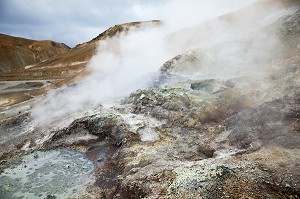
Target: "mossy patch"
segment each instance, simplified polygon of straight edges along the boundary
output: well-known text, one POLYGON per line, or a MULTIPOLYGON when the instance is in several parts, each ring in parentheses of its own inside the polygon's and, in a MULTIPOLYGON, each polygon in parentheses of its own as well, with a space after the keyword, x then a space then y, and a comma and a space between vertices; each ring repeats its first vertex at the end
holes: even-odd
POLYGON ((230 164, 230 165, 219 163, 214 163, 209 160, 204 160, 206 161, 201 161, 201 163, 197 165, 189 167, 182 167, 175 169, 176 176, 174 180, 168 189, 168 193, 176 198, 176 197, 183 196, 188 198, 190 197, 192 198, 196 196, 203 196, 203 194, 207 194, 211 187, 218 187, 213 191, 215 192, 222 189, 217 185, 222 182, 235 176, 235 173, 241 170, 251 168, 254 166, 243 162, 235 164, 230 164))

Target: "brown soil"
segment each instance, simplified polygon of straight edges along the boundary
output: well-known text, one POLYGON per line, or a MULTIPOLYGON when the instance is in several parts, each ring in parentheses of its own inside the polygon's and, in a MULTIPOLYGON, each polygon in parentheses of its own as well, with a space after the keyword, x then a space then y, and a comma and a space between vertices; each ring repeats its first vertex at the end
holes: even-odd
POLYGON ((10 106, 21 102, 26 101, 33 98, 29 93, 22 91, 20 92, 14 92, 2 94, 0 94, 0 108, 2 108, 10 106))

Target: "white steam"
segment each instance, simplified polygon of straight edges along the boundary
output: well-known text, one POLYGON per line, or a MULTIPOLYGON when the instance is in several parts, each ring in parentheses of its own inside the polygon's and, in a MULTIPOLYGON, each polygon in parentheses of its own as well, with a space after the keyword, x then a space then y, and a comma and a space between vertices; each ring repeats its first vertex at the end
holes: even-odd
POLYGON ((147 20, 155 18, 161 19, 165 21, 169 27, 169 29, 176 30, 191 26, 196 25, 209 19, 232 12, 252 3, 256 1, 256 0, 200 0, 184 0, 186 1, 178 0, 169 0, 164 3, 150 4, 145 3, 135 4, 133 7, 135 14, 143 19, 147 20))
POLYGON ((89 62, 88 67, 92 70, 92 74, 73 85, 55 90, 49 92, 45 102, 35 107, 32 112, 36 122, 43 125, 51 123, 55 121, 59 121, 63 118, 69 117, 69 122, 80 116, 85 112, 98 106, 103 102, 123 97, 140 88, 145 88, 151 84, 155 73, 159 70, 160 66, 171 57, 165 49, 165 36, 166 34, 162 28, 152 26, 137 29, 133 29, 127 34, 122 34, 118 36, 107 40, 100 43, 97 54, 89 62))
MULTIPOLYGON (((226 23, 217 22, 216 25, 207 30, 202 25, 202 29, 194 28, 188 29, 175 33, 174 31, 185 27, 192 24, 197 24, 204 21, 241 8, 255 1, 251 0, 243 1, 234 0, 194 1, 191 0, 187 1, 171 0, 154 8, 145 7, 143 4, 135 5, 135 10, 142 18, 160 16, 167 21, 164 26, 158 26, 144 27, 130 30, 128 34, 121 34, 118 36, 99 43, 98 52, 90 61, 88 66, 93 72, 88 76, 74 85, 51 91, 48 94, 45 101, 34 107, 32 114, 35 120, 34 121, 40 125, 50 124, 68 118, 70 122, 76 118, 81 116, 86 112, 94 109, 104 102, 126 96, 138 89, 147 87, 152 83, 154 75, 165 62, 178 54, 183 53, 194 48, 212 47, 217 43, 223 41, 225 46, 216 52, 218 56, 219 62, 215 62, 215 67, 224 67, 221 62, 227 59, 226 71, 240 70, 241 61, 238 56, 241 49, 247 49, 249 45, 235 43, 230 45, 238 45, 229 47, 232 51, 228 51, 226 47, 226 41, 236 37, 242 37, 238 33, 245 29, 247 24, 238 23, 237 29, 234 27, 229 27, 229 31, 226 23)), ((267 36, 263 35, 261 38, 250 44, 249 52, 245 58, 248 65, 253 63, 253 57, 259 54, 255 50, 262 40, 267 36)), ((269 45, 267 49, 262 49, 262 53, 270 49, 274 45, 269 45)), ((250 34, 251 26, 243 34, 250 34)), ((272 38, 269 42, 274 43, 272 38)))

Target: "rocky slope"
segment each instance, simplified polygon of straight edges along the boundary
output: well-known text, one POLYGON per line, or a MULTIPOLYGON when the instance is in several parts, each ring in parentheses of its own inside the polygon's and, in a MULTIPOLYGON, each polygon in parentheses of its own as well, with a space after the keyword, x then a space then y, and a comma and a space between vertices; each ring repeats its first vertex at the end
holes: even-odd
MULTIPOLYGON (((103 103, 83 117, 76 119, 64 128, 60 128, 33 126, 29 107, 35 100, 9 107, 1 112, 7 116, 0 124, 1 135, 0 154, 0 197, 15 198, 20 196, 42 198, 72 197, 77 198, 248 198, 292 198, 296 199, 300 197, 300 174, 299 93, 300 61, 298 43, 300 34, 299 7, 298 1, 276 1, 275 6, 260 15, 262 21, 269 23, 258 24, 254 30, 250 22, 257 19, 252 14, 247 23, 243 25, 243 34, 232 27, 239 27, 240 12, 230 14, 233 18, 225 23, 234 24, 227 29, 231 36, 207 45, 195 48, 188 43, 186 50, 163 65, 152 87, 138 90, 120 101, 116 101, 103 103), (79 176, 75 180, 72 176, 79 176)), ((196 39, 188 34, 182 34, 182 40, 196 39)), ((201 24, 197 31, 202 36, 206 31, 201 24)), ((248 8, 252 12, 254 8, 261 8, 261 2, 248 8)), ((214 31, 214 38, 218 38, 225 32, 214 31)), ((261 1, 268 6, 271 1, 261 1)))
POLYGON ((30 40, 22 38, 14 37, 2 34, 0 34, 0 49, 1 53, 0 62, 0 71, 1 73, 13 71, 17 69, 23 69, 27 66, 36 64, 46 60, 57 55, 62 54, 66 52, 71 48, 66 45, 52 41, 40 41, 30 40))

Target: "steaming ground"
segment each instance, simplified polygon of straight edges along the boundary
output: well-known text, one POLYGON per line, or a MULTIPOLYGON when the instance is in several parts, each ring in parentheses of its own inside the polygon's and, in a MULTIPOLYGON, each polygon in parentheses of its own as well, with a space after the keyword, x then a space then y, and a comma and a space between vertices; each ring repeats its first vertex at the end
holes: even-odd
MULTIPOLYGON (((65 121, 63 126, 68 124, 75 119, 94 109, 104 102, 119 99, 128 95, 134 91, 152 85, 157 73, 166 60, 194 48, 199 60, 196 65, 196 70, 187 78, 212 78, 227 79, 247 76, 247 81, 251 81, 254 75, 257 81, 258 73, 262 82, 265 72, 262 66, 280 53, 280 42, 276 34, 260 31, 256 31, 261 27, 271 24, 283 15, 294 10, 273 12, 277 5, 272 10, 273 15, 259 19, 263 22, 258 26, 254 16, 246 15, 245 19, 240 18, 237 23, 229 26, 226 21, 214 20, 207 27, 205 23, 194 28, 184 29, 178 32, 173 31, 185 26, 180 21, 174 26, 175 20, 170 20, 175 13, 167 12, 170 16, 166 16, 167 21, 162 25, 157 27, 151 26, 137 29, 133 28, 127 33, 121 33, 117 36, 99 43, 98 52, 89 62, 88 67, 92 72, 89 76, 73 85, 50 91, 43 102, 34 107, 32 113, 34 120, 33 124, 42 126, 65 121), (247 25, 242 22, 247 21, 247 25)), ((188 21, 196 22, 205 19, 219 16, 228 10, 232 10, 245 6, 248 2, 238 4, 236 0, 233 8, 218 9, 217 2, 211 2, 205 1, 200 5, 194 2, 200 9, 196 14, 196 10, 188 21), (214 13, 203 16, 202 10, 211 6, 215 7, 214 13)), ((168 4, 168 10, 178 10, 181 4, 177 1, 168 4)))
POLYGON ((128 35, 122 34, 115 38, 100 43, 97 55, 93 57, 88 66, 93 71, 91 75, 73 85, 52 91, 47 96, 45 102, 37 106, 33 110, 33 115, 41 125, 48 124, 56 120, 59 121, 67 115, 72 115, 71 120, 79 116, 87 110, 91 110, 105 101, 115 100, 125 96, 138 89, 147 87, 151 85, 154 78, 155 74, 163 63, 170 56, 165 49, 164 36, 163 31, 157 27, 145 27, 140 30, 131 30, 128 35), (42 113, 47 113, 46 115, 42 113))
MULTIPOLYGON (((34 176, 45 176, 48 183, 48 173, 54 169, 67 178, 74 175, 81 176, 84 182, 91 182, 86 188, 84 183, 73 194, 79 194, 79 190, 84 190, 84 194, 109 198, 293 198, 300 198, 300 133, 300 96, 299 91, 300 61, 298 44, 300 40, 300 3, 296 1, 274 1, 269 0, 258 2, 246 8, 224 16, 215 18, 191 27, 182 29, 166 22, 161 25, 147 25, 127 30, 128 24, 116 26, 108 30, 122 30, 119 35, 104 33, 98 37, 99 44, 97 53, 89 62, 88 69, 90 73, 75 84, 51 91, 46 96, 33 98, 19 107, 29 106, 23 111, 17 107, 5 110, 13 116, 0 125, 0 155, 0 177, 0 197, 14 195, 20 184, 12 174, 21 175, 26 179, 24 194, 41 192, 46 186, 34 182, 34 176), (47 162, 47 169, 40 170, 35 163, 44 153, 35 152, 41 149, 51 152, 47 162), (59 149, 71 149, 82 153, 75 152, 85 162, 79 163, 76 158, 68 159, 70 153, 59 149), (65 160, 62 166, 54 167, 53 163, 57 162, 56 154, 61 154, 65 160), (32 114, 34 121, 30 117, 30 105, 37 103, 38 98, 40 103, 35 106, 32 114), (31 159, 24 167, 22 162, 27 158, 31 159), (85 168, 85 164, 93 164, 93 168, 85 168)), ((58 178, 60 182, 46 187, 53 195, 47 197, 55 197, 58 189, 69 196, 69 188, 78 185, 70 183, 66 188, 64 179, 58 178)))

